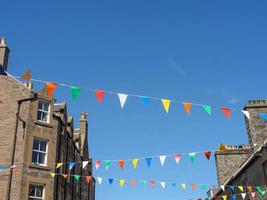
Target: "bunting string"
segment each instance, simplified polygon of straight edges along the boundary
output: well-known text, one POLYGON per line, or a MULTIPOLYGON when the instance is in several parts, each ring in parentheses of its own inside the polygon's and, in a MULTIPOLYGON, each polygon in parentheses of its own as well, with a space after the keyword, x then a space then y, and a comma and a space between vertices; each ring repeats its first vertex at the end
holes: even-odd
MULTIPOLYGON (((212 111, 214 108, 219 110, 224 114, 227 119, 231 119, 231 111, 241 111, 249 120, 250 118, 250 113, 247 111, 235 108, 230 108, 222 106, 213 106, 205 104, 189 102, 179 101, 172 99, 168 99, 141 95, 126 93, 115 92, 106 90, 90 88, 73 86, 69 84, 52 82, 50 81, 46 81, 38 79, 32 79, 29 69, 25 74, 20 77, 19 76, 15 76, 15 78, 20 79, 22 79, 35 82, 43 83, 47 89, 47 92, 48 96, 53 96, 54 91, 55 91, 57 86, 67 87, 71 89, 71 95, 73 100, 77 99, 82 89, 83 90, 87 90, 95 93, 98 103, 101 104, 106 93, 118 96, 120 102, 120 106, 122 110, 123 109, 128 98, 129 97, 133 97, 140 98, 143 102, 144 105, 148 105, 150 102, 150 100, 157 100, 161 102, 166 113, 168 114, 171 103, 175 103, 173 102, 179 103, 183 105, 186 113, 190 116, 192 105, 196 106, 200 106, 208 115, 212 115, 212 111)), ((264 117, 265 117, 267 121, 267 114, 263 113, 262 114, 258 116, 264 119, 264 117)))

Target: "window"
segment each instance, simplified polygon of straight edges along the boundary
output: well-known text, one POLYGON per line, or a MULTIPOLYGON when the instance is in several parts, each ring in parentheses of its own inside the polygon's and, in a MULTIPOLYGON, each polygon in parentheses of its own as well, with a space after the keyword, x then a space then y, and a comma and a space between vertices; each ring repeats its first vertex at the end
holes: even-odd
POLYGON ((47 143, 49 143, 45 140, 35 138, 33 141, 32 159, 32 163, 42 165, 46 165, 47 155, 47 143))
POLYGON ((39 100, 38 104, 37 115, 37 120, 42 122, 49 123, 49 102, 44 101, 40 100, 39 100))
POLYGON ((28 200, 43 200, 44 198, 44 185, 34 184, 30 184, 29 189, 29 193, 28 198, 29 196, 28 200))

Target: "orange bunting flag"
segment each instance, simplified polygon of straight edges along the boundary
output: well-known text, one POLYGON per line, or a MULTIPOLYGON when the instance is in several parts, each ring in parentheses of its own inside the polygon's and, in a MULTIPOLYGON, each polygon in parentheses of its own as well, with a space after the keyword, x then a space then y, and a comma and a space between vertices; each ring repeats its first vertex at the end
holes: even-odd
POLYGON ((150 181, 150 185, 152 189, 153 188, 155 187, 155 181, 150 181))
POLYGON ((167 114, 169 112, 169 108, 171 101, 166 99, 161 99, 163 105, 166 112, 167 114))
POLYGON ((98 103, 102 103, 103 98, 105 94, 105 91, 101 90, 97 90, 95 91, 98 103))
POLYGON ((247 186, 247 188, 250 194, 251 192, 252 194, 252 186, 247 186))
POLYGON ((135 170, 137 168, 138 160, 139 159, 134 159, 133 158, 132 163, 135 170))
POLYGON ((192 191, 193 190, 197 189, 196 188, 196 184, 191 184, 192 191))
POLYGON ((50 97, 52 97, 57 85, 58 84, 54 83, 46 82, 46 86, 45 84, 47 91, 47 95, 50 97))
POLYGON ((60 174, 66 179, 68 176, 68 174, 60 174))
POLYGON ((85 176, 87 184, 88 183, 89 183, 92 177, 90 176, 85 176))
POLYGON ((204 153, 205 157, 209 160, 210 160, 211 152, 212 151, 207 151, 205 152, 204 153))
POLYGON ((53 177, 54 178, 56 174, 54 173, 50 173, 51 177, 53 177))
POLYGON ((31 80, 31 73, 29 69, 26 73, 21 76, 21 78, 28 80, 31 80))
POLYGON ((187 102, 183 102, 184 108, 187 114, 189 115, 191 111, 191 106, 192 104, 187 102))
POLYGON ((121 170, 125 169, 124 168, 125 161, 123 160, 119 160, 119 165, 121 170))
POLYGON ((130 182, 131 186, 135 186, 136 182, 136 180, 131 180, 130 182))
POLYGON ((230 119, 231 115, 231 110, 228 108, 221 108, 222 113, 223 112, 227 119, 230 119))

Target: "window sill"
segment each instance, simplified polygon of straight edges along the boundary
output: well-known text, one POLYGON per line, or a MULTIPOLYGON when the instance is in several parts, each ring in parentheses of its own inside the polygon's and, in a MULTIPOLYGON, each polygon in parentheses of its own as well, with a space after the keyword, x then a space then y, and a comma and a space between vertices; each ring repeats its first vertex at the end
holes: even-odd
POLYGON ((51 167, 41 165, 37 164, 35 164, 31 163, 29 166, 29 168, 39 169, 42 170, 50 171, 51 169, 51 167))
POLYGON ((49 128, 53 128, 53 126, 51 124, 40 121, 35 121, 35 124, 38 125, 44 126, 49 128))

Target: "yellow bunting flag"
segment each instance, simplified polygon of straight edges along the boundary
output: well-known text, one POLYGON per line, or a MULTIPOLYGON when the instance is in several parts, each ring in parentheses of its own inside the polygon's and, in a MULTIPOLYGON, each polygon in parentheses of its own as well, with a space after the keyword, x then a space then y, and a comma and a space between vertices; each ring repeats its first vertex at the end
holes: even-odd
POLYGON ((64 163, 57 163, 56 168, 56 169, 60 168, 63 164, 64 163))
POLYGON ((138 160, 139 159, 134 159, 133 158, 132 163, 135 170, 137 168, 138 160))
POLYGON ((21 78, 28 80, 31 80, 31 73, 29 69, 26 73, 21 76, 21 78))
POLYGON ((124 179, 120 179, 119 182, 121 187, 123 187, 125 182, 125 180, 124 179))
POLYGON ((238 186, 238 189, 242 192, 244 192, 244 190, 243 186, 238 186))
POLYGON ((223 200, 227 200, 227 195, 224 195, 222 196, 223 200))
POLYGON ((56 174, 54 173, 50 173, 50 175, 54 178, 56 174))
POLYGON ((183 102, 184 108, 187 114, 189 115, 191 111, 191 106, 192 104, 187 102, 183 102))
POLYGON ((186 188, 186 184, 184 183, 182 183, 181 186, 185 191, 186 188))
POLYGON ((163 105, 166 112, 167 114, 169 110, 169 108, 171 101, 166 99, 161 99, 163 105))

